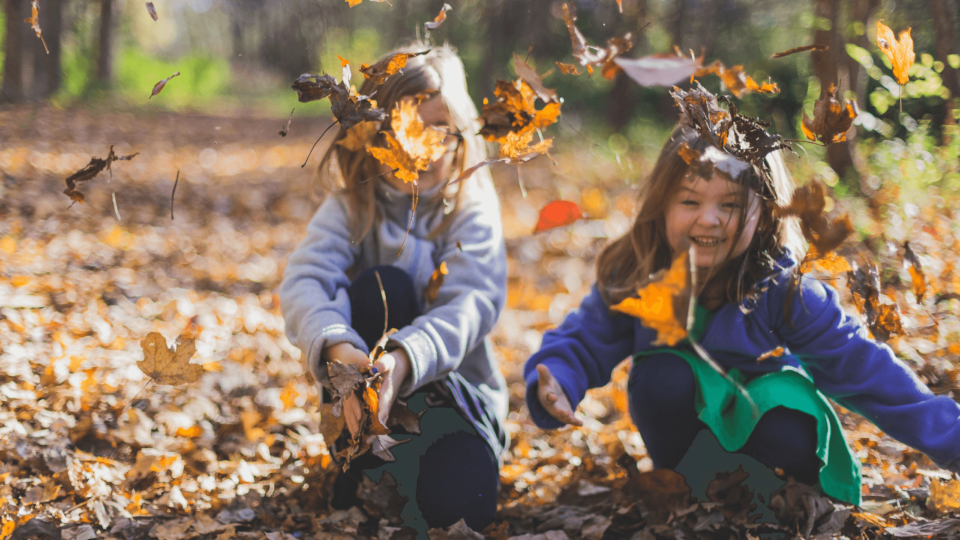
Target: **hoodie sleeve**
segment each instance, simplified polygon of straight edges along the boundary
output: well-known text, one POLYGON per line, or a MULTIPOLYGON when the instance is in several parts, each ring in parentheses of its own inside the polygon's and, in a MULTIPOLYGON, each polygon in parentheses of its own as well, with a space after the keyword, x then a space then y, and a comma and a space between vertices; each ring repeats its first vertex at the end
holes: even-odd
MULTIPOLYGON (((871 339, 860 321, 844 312, 836 289, 811 278, 803 278, 792 294, 789 323, 784 316, 783 302, 771 302, 773 327, 810 373, 817 388, 841 405, 862 415, 892 437, 928 455, 939 467, 960 473, 960 405, 947 396, 936 396, 888 346, 871 339)), ((785 285, 778 288, 784 300, 789 288, 785 285)))
POLYGON ((351 309, 347 289, 350 283, 345 272, 354 262, 356 254, 348 228, 349 220, 342 202, 336 197, 329 197, 318 210, 308 225, 306 237, 289 258, 279 290, 279 294, 287 337, 304 353, 308 367, 319 383, 329 387, 326 363, 319 357, 324 347, 348 341, 363 352, 368 352, 365 343, 351 326, 351 309))
POLYGON ((611 313, 601 296, 595 285, 574 312, 568 314, 560 326, 544 333, 540 349, 527 360, 524 369, 526 384, 526 402, 532 419, 537 426, 543 429, 556 429, 564 424, 551 416, 541 404, 537 396, 538 386, 537 365, 543 364, 547 366, 562 388, 574 409, 582 401, 588 389, 603 386, 609 382, 614 368, 634 351, 634 341, 635 319, 625 315, 611 313))
POLYGON ((466 355, 477 347, 494 326, 505 304, 507 265, 499 203, 491 181, 469 185, 472 193, 466 194, 457 216, 437 244, 436 263, 446 262, 448 271, 435 302, 426 306, 425 312, 411 323, 391 336, 391 341, 403 347, 411 360, 411 374, 399 391, 400 395, 407 395, 423 385, 443 377, 458 368, 466 355))

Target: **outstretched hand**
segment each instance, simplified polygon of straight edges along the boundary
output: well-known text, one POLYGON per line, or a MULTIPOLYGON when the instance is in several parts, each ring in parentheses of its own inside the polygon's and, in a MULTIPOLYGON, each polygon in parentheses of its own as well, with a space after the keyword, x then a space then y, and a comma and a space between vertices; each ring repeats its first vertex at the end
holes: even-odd
POLYGON ((563 389, 557 381, 552 375, 549 369, 546 365, 540 364, 536 366, 538 375, 538 383, 537 396, 541 404, 552 417, 566 424, 582 426, 583 422, 575 417, 573 408, 563 389))

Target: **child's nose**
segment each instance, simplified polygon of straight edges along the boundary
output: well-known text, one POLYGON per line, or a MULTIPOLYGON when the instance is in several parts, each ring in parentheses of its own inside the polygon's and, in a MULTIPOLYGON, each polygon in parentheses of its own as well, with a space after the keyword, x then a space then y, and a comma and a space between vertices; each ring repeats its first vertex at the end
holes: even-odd
POLYGON ((711 206, 705 206, 698 217, 698 221, 700 225, 713 227, 721 225, 721 220, 719 210, 711 206))

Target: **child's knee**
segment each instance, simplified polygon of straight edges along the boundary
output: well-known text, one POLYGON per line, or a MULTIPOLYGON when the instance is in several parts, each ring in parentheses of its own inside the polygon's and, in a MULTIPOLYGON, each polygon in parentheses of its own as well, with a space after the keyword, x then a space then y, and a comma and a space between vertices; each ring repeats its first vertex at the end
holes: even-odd
POLYGON ((449 526, 462 519, 474 530, 482 530, 495 520, 499 482, 499 468, 497 460, 489 446, 481 437, 461 431, 444 436, 430 447, 420 458, 421 464, 416 493, 417 504, 427 524, 432 528, 449 526))
POLYGON ((814 459, 818 442, 817 421, 812 415, 793 409, 779 406, 771 409, 759 420, 746 446, 762 461, 781 467, 791 467, 814 459))
POLYGON ((696 383, 692 370, 686 360, 672 353, 659 353, 646 358, 634 365, 631 370, 629 384, 629 395, 631 402, 640 407, 653 406, 658 408, 671 407, 692 407, 696 389, 696 383))

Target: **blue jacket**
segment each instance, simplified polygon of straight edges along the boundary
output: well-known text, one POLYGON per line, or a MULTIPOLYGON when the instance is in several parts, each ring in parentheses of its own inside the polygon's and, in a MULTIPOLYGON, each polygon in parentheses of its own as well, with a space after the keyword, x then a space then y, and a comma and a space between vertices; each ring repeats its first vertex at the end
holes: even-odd
MULTIPOLYGON (((822 393, 846 408, 862 415, 890 436, 928 455, 939 467, 960 473, 960 405, 948 396, 935 396, 890 348, 871 339, 860 321, 844 312, 836 289, 806 276, 794 290, 790 312, 793 325, 787 323, 783 307, 789 294, 790 268, 768 279, 768 288, 745 315, 736 303, 727 303, 718 310, 707 327, 699 343, 726 369, 737 368, 746 374, 778 371, 786 364, 804 367, 822 393), (782 345, 786 354, 757 362, 759 356, 782 345)), ((574 407, 583 399, 587 390, 609 383, 613 369, 631 354, 653 348, 656 332, 642 325, 636 318, 609 311, 595 285, 576 310, 568 314, 560 326, 544 333, 541 349, 529 358, 524 369, 527 386, 526 400, 533 421, 542 429, 554 429, 563 425, 547 413, 537 398, 537 364, 547 364, 574 407)))

